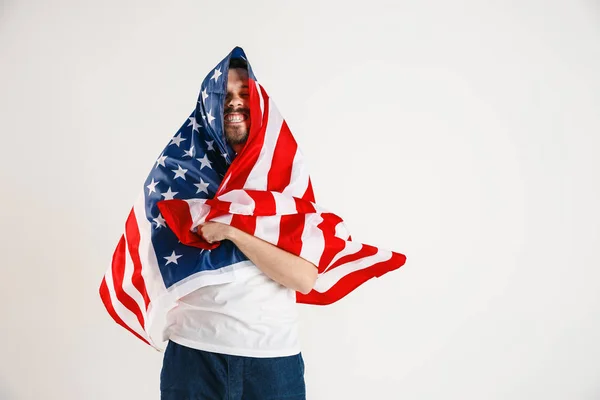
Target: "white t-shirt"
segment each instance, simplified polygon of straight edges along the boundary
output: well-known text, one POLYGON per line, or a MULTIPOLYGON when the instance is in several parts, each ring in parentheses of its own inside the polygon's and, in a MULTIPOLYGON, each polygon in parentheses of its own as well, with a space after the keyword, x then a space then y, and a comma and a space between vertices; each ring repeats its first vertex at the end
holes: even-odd
POLYGON ((233 282, 202 287, 179 299, 176 306, 168 312, 166 325, 163 335, 164 340, 169 339, 181 345, 202 350, 226 354, 256 357, 274 357, 294 355, 300 353, 300 346, 298 334, 298 312, 296 302, 296 292, 276 282, 263 273, 255 264, 236 271, 235 278, 233 282))

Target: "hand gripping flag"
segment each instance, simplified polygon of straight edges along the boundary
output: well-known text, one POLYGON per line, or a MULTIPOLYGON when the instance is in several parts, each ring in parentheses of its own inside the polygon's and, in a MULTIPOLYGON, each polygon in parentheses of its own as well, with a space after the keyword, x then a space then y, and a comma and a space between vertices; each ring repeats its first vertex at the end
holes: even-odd
POLYGON ((169 339, 162 336, 167 311, 176 305, 176 300, 204 286, 235 281, 236 272, 253 266, 251 261, 229 240, 209 244, 197 231, 198 225, 208 221, 225 223, 251 234, 313 263, 318 269, 318 277, 312 291, 307 294, 296 292, 296 302, 305 304, 326 305, 337 301, 371 278, 378 277, 403 265, 407 258, 402 254, 353 241, 344 221, 340 217, 316 204, 308 169, 302 154, 288 126, 265 90, 258 82, 248 61, 250 114, 251 124, 248 140, 238 155, 225 140, 223 125, 223 112, 230 58, 247 58, 241 47, 235 47, 204 79, 195 109, 165 147, 155 162, 125 222, 125 229, 115 249, 111 265, 103 277, 99 291, 105 307, 114 320, 140 339, 161 352, 159 345, 169 339))

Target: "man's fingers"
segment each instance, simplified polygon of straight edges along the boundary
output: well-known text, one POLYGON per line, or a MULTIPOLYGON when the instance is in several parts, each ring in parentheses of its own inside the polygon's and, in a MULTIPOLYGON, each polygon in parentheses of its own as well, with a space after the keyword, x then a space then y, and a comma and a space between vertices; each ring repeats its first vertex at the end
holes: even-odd
POLYGON ((202 224, 198 226, 197 234, 198 232, 202 238, 209 243, 212 243, 205 235, 203 231, 203 224, 202 224))

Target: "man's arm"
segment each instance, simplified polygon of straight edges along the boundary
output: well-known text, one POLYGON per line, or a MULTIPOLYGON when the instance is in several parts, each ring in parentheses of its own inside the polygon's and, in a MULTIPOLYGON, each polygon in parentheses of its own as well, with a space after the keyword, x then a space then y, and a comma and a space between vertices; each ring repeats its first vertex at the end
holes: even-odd
POLYGON ((317 267, 310 262, 257 237, 256 237, 230 225, 210 221, 198 227, 204 238, 211 242, 227 239, 232 241, 260 270, 273 280, 284 286, 305 294, 309 293, 314 286, 318 275, 317 267))

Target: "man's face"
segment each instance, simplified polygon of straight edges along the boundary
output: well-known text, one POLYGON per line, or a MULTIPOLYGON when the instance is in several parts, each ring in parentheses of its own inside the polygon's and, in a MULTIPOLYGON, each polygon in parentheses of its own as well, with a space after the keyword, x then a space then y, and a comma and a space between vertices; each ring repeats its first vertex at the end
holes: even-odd
POLYGON ((229 69, 228 75, 227 92, 224 105, 224 128, 226 139, 235 151, 239 152, 245 143, 248 137, 250 126, 249 94, 247 69, 239 68, 229 69))

